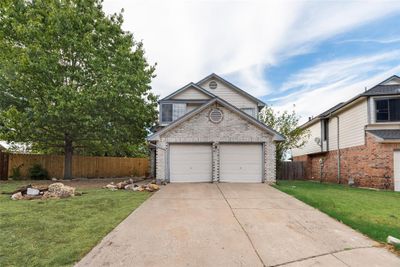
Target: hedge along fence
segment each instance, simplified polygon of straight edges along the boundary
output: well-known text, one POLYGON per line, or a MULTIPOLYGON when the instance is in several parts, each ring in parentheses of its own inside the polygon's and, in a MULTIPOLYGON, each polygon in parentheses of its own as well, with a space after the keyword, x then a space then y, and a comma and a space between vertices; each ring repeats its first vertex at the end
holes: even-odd
MULTIPOLYGON (((73 156, 72 169, 73 177, 97 178, 104 177, 116 177, 137 176, 135 177, 147 176, 149 169, 149 160, 146 158, 134 158, 112 157, 95 157, 73 156)), ((64 172, 64 156, 54 155, 22 154, 9 154, 8 177, 12 176, 13 168, 20 166, 20 172, 22 177, 28 177, 28 171, 32 166, 34 164, 38 163, 45 169, 48 171, 50 177, 63 178, 64 172)))

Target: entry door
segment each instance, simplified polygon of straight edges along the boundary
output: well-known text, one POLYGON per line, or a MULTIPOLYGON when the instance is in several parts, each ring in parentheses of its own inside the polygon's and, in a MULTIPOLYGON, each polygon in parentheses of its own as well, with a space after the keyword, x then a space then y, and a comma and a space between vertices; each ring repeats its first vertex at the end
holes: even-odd
POLYGON ((263 159, 262 150, 262 144, 220 144, 220 182, 245 182, 258 183, 262 182, 263 159))
POLYGON ((212 182, 212 150, 211 145, 203 144, 170 144, 170 158, 169 162, 170 166, 170 182, 212 182))
POLYGON ((394 151, 394 190, 400 192, 400 151, 394 151))

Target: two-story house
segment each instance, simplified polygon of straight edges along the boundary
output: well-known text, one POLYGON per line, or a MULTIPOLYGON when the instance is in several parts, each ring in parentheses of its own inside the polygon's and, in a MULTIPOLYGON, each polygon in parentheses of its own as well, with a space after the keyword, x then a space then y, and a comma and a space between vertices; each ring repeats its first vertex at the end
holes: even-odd
POLYGON ((153 170, 151 171, 158 181, 173 182, 275 182, 275 143, 284 140, 281 135, 258 120, 256 115, 265 105, 262 101, 252 96, 246 92, 215 74, 212 74, 196 83, 190 83, 159 101, 159 122, 160 126, 155 133, 148 137, 150 145, 153 170))
POLYGON ((305 123, 301 127, 309 131, 310 137, 303 147, 292 150, 293 161, 306 161, 306 167, 307 178, 311 179, 343 183, 348 183, 366 187, 385 188, 400 191, 400 77, 393 76, 346 102, 340 103, 305 123))

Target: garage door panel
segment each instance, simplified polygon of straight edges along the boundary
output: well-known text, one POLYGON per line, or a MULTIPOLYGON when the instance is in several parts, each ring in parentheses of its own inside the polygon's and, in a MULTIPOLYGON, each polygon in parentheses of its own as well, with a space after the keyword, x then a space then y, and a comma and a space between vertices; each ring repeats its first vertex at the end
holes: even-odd
POLYGON ((212 179, 212 152, 211 145, 195 144, 170 144, 170 182, 210 182, 212 179))
POLYGON ((262 169, 263 163, 262 148, 262 144, 221 144, 220 147, 220 182, 253 182, 257 183, 262 182, 262 169))

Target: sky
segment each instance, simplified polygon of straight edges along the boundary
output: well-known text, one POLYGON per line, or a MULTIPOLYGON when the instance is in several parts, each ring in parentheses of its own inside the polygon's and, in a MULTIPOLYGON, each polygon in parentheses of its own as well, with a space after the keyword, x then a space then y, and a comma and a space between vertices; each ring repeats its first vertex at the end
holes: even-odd
POLYGON ((216 73, 279 111, 294 109, 304 123, 308 117, 317 115, 340 102, 345 101, 393 75, 400 75, 400 1, 259 1, 170 1, 104 0, 103 10, 108 14, 123 11, 124 20, 123 29, 132 33, 135 39, 143 42, 149 64, 156 64, 156 77, 152 83, 153 92, 163 97, 191 82, 197 82, 210 73, 216 73))

